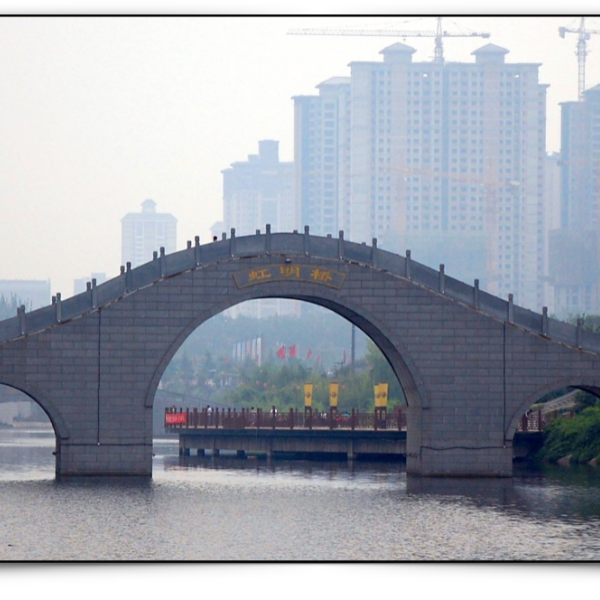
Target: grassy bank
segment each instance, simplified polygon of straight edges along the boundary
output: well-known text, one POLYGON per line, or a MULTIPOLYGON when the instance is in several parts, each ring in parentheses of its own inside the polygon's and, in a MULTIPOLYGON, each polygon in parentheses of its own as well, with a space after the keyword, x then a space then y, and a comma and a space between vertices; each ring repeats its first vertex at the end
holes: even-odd
POLYGON ((600 458, 600 407, 594 406, 585 409, 571 418, 567 419, 556 419, 546 427, 544 445, 537 455, 540 459, 556 462, 562 458, 569 456, 571 462, 580 463, 586 463, 596 458, 600 458))

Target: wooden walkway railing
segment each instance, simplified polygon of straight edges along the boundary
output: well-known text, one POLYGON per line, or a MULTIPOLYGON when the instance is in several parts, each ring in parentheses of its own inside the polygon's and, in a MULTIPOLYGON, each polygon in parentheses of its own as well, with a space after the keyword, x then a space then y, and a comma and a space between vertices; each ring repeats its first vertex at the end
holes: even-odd
POLYGON ((301 411, 291 408, 286 412, 241 409, 240 412, 236 409, 179 409, 173 407, 165 409, 165 430, 170 431, 210 428, 237 430, 249 428, 266 429, 328 429, 406 430, 406 414, 398 410, 389 413, 384 409, 378 409, 373 413, 360 412, 354 409, 348 412, 331 410, 327 412, 321 412, 308 409, 301 411))
MULTIPOLYGON (((360 412, 355 409, 340 412, 333 410, 326 412, 292 409, 286 412, 240 409, 221 409, 217 408, 187 409, 171 407, 165 409, 165 431, 172 431, 209 428, 237 430, 249 428, 268 429, 293 429, 402 430, 406 430, 406 414, 398 409, 389 413, 384 409, 379 409, 375 412, 360 412)), ((551 418, 545 417, 540 409, 523 415, 517 427, 517 432, 541 432, 551 418)))

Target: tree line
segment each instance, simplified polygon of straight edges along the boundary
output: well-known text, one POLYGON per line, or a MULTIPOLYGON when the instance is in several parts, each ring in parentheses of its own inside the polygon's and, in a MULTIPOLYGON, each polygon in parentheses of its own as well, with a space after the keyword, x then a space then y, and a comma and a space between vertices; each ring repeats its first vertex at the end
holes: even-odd
POLYGON ((176 364, 166 372, 161 383, 164 389, 197 397, 202 400, 201 404, 219 403, 239 408, 258 408, 269 410, 273 406, 283 411, 293 408, 301 409, 304 405, 304 384, 313 383, 313 408, 326 411, 329 407, 329 383, 336 381, 339 385, 339 395, 338 410, 345 411, 354 408, 364 412, 372 412, 374 405, 374 384, 389 383, 388 408, 406 404, 401 386, 389 364, 376 345, 368 340, 366 355, 352 365, 342 365, 335 369, 325 370, 304 359, 288 359, 284 363, 271 361, 259 366, 250 359, 223 369, 218 367, 219 362, 208 352, 201 358, 191 356, 185 352, 176 364))

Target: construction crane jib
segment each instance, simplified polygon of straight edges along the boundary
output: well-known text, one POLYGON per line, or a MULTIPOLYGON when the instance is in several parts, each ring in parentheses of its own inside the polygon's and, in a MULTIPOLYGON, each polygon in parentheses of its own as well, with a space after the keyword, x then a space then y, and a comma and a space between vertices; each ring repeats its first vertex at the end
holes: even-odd
POLYGON ((491 34, 486 32, 449 32, 442 29, 442 18, 437 16, 437 24, 436 31, 418 30, 406 30, 406 31, 391 29, 353 29, 331 28, 293 29, 287 32, 291 35, 323 35, 346 36, 370 36, 385 37, 387 36, 405 38, 410 37, 431 37, 435 38, 434 62, 444 63, 442 38, 447 37, 474 37, 489 38, 491 34))
POLYGON ((559 27, 559 34, 561 38, 565 38, 567 33, 574 33, 578 35, 578 39, 575 53, 578 60, 578 100, 581 101, 584 99, 585 85, 585 67, 586 57, 588 53, 587 48, 587 42, 593 34, 600 34, 600 30, 588 29, 585 28, 585 17, 581 17, 580 23, 578 28, 563 27, 559 27))

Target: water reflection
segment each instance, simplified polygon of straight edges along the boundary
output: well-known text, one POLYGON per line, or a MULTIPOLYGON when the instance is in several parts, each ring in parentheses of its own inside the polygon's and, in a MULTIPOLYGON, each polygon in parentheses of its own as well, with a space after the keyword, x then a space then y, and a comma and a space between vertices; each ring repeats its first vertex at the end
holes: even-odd
POLYGON ((233 454, 217 456, 164 456, 163 470, 197 470, 239 473, 269 474, 281 476, 299 476, 312 479, 355 481, 365 483, 384 483, 392 486, 394 494, 443 502, 451 501, 475 508, 498 510, 509 516, 519 516, 542 523, 551 519, 572 522, 588 521, 600 524, 600 468, 590 466, 522 465, 515 466, 515 476, 511 478, 481 478, 425 477, 407 476, 405 463, 399 462, 339 461, 283 460, 258 458, 254 457, 238 458, 233 454))
POLYGON ((600 469, 560 467, 518 468, 513 479, 418 478, 406 475, 404 463, 328 462, 251 459, 231 457, 179 457, 177 439, 154 440, 153 478, 54 478, 53 433, 0 432, 0 493, 4 518, 0 522, 0 560, 529 560, 600 560, 600 469))
POLYGON ((363 476, 380 479, 386 475, 396 478, 405 471, 405 462, 387 461, 381 462, 364 460, 349 462, 344 459, 337 460, 269 459, 252 456, 241 458, 223 453, 219 456, 212 456, 208 454, 204 456, 168 456, 164 457, 163 465, 165 470, 177 469, 248 470, 257 472, 286 473, 294 473, 301 472, 309 476, 316 476, 330 479, 340 477, 350 478, 359 474, 363 476))

